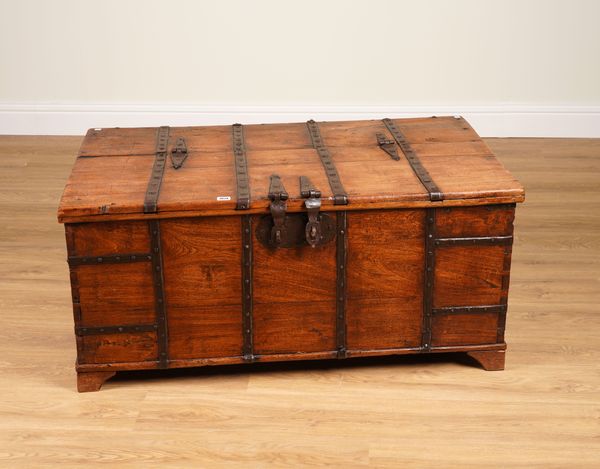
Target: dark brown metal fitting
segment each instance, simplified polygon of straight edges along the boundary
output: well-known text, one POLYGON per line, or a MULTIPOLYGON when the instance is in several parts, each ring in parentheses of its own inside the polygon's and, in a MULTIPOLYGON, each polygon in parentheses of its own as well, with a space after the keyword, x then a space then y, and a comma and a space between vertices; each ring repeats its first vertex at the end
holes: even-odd
POLYGON ((307 210, 308 220, 305 230, 305 237, 308 244, 314 248, 322 242, 323 237, 319 214, 321 206, 321 192, 312 185, 308 177, 304 176, 300 176, 300 184, 301 194, 303 198, 306 198, 305 202, 305 206, 307 210))
POLYGON ((397 161, 401 159, 397 151, 394 139, 387 138, 383 133, 376 133, 377 138, 379 147, 387 153, 392 159, 397 161))
POLYGON ((171 150, 171 157, 172 167, 177 170, 177 169, 181 168, 184 162, 188 155, 188 152, 185 140, 183 137, 179 137, 176 141, 175 147, 171 150))
POLYGON ((270 210, 273 221, 273 227, 271 231, 271 244, 277 247, 282 244, 286 238, 286 228, 285 224, 286 216, 288 193, 286 192, 279 176, 273 173, 270 178, 270 185, 268 197, 271 201, 270 210))

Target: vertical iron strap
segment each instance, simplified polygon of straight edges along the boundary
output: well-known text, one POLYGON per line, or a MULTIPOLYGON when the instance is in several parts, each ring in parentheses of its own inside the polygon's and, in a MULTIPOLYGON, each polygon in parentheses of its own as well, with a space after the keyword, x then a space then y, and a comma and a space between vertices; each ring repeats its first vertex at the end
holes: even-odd
POLYGON ((345 358, 347 349, 346 330, 347 275, 347 211, 338 211, 336 214, 336 225, 337 229, 336 246, 336 345, 338 358, 345 358))
POLYGON ((435 262, 435 221, 436 209, 426 209, 425 218, 425 260, 423 310, 422 339, 421 349, 424 351, 429 351, 431 350, 433 302, 435 262))
POLYGON ((499 343, 504 342, 505 330, 508 305, 508 295, 510 279, 510 274, 512 250, 512 246, 514 227, 513 228, 514 218, 514 210, 513 215, 510 226, 511 226, 510 230, 511 240, 510 244, 504 246, 503 272, 502 277, 502 286, 500 302, 504 307, 499 314, 498 318, 497 337, 497 342, 499 343))
POLYGON ((144 204, 143 208, 145 213, 153 213, 157 212, 157 207, 160 189, 167 159, 167 151, 169 135, 170 130, 168 126, 161 126, 157 131, 157 140, 155 154, 155 159, 145 195, 144 204))
POLYGON ((168 368, 168 331, 165 300, 164 286, 163 263, 161 249, 160 220, 152 220, 148 221, 151 243, 153 281, 154 286, 155 306, 157 330, 158 348, 158 368, 168 368))
POLYGON ((250 191, 248 171, 243 129, 241 124, 233 124, 232 129, 233 148, 235 165, 237 190, 237 198, 236 209, 241 210, 250 209, 250 191))
POLYGON ((335 166, 331 155, 328 150, 324 145, 322 137, 317 123, 312 119, 307 122, 307 125, 313 146, 316 150, 324 167, 333 195, 334 205, 344 205, 348 204, 348 197, 342 183, 338 172, 335 166))
POLYGON ((394 138, 396 142, 403 152, 407 159, 411 167, 425 188, 428 192, 431 201, 441 201, 444 199, 444 195, 435 183, 428 172, 423 165, 417 154, 408 141, 405 136, 394 122, 388 118, 384 118, 383 122, 394 138))
POLYGON ((253 340, 253 280, 252 278, 253 270, 252 222, 250 214, 241 216, 242 234, 242 316, 243 338, 243 356, 246 361, 254 361, 253 340))

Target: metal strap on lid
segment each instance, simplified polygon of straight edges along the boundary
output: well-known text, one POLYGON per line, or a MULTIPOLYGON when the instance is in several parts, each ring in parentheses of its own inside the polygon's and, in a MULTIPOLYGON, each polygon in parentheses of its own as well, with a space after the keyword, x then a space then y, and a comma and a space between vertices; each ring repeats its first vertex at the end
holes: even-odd
POLYGON ((167 159, 167 150, 169 135, 169 126, 161 126, 157 132, 157 139, 154 164, 148 184, 143 207, 145 213, 153 213, 157 212, 157 207, 160 189, 167 159))
POLYGON ((404 135, 395 123, 390 118, 384 118, 383 122, 394 138, 406 157, 411 167, 425 188, 428 192, 431 201, 441 201, 444 199, 444 195, 432 179, 430 175, 423 165, 416 153, 404 135))
POLYGON ((232 127, 233 148, 235 164, 237 189, 237 200, 236 209, 241 210, 250 209, 250 190, 245 147, 243 129, 241 124, 234 124, 232 127))
POLYGON ((343 186, 338 172, 333 162, 333 160, 328 150, 324 145, 318 125, 315 121, 311 119, 307 123, 312 143, 318 154, 325 169, 329 184, 333 193, 334 205, 344 205, 348 204, 348 196, 343 186))

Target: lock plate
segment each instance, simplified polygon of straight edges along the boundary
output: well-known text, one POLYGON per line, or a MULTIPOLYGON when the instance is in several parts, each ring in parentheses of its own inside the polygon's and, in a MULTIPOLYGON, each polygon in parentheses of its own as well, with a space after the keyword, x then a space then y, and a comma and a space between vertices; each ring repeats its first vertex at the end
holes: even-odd
MULTIPOLYGON (((256 237, 261 244, 271 249, 282 248, 308 247, 309 245, 306 240, 306 226, 308 221, 308 217, 306 213, 298 212, 300 213, 287 213, 285 216, 285 234, 281 239, 279 244, 274 243, 272 237, 272 232, 274 225, 272 216, 267 215, 261 218, 257 225, 256 232, 256 237)), ((336 228, 336 222, 331 216, 325 213, 319 213, 318 218, 321 230, 321 240, 317 247, 329 243, 335 238, 336 228)))

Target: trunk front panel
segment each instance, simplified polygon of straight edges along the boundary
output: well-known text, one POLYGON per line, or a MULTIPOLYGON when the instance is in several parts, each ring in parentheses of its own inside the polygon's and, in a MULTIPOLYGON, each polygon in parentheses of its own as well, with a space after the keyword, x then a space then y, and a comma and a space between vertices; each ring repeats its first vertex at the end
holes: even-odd
MULTIPOLYGON (((513 204, 487 207, 355 211, 347 214, 347 253, 344 321, 335 321, 339 271, 337 251, 340 247, 335 236, 323 245, 313 248, 305 244, 290 248, 268 248, 256 235, 261 216, 251 216, 249 247, 252 253, 251 298, 251 357, 295 357, 322 352, 333 356, 339 348, 340 326, 348 354, 374 354, 503 344, 512 239, 513 204), (427 238, 435 262, 426 264, 427 238), (427 288, 426 265, 431 265, 432 288, 427 288)), ((165 347, 167 366, 182 366, 195 360, 226 359, 245 361, 244 342, 245 330, 243 318, 242 291, 242 221, 240 216, 166 219, 160 222, 160 250, 152 250, 150 221, 92 223, 66 225, 80 366, 150 362, 160 367, 159 354, 165 347), (155 261, 158 255, 162 260, 163 288, 166 316, 166 341, 162 341, 157 301, 155 261)))

